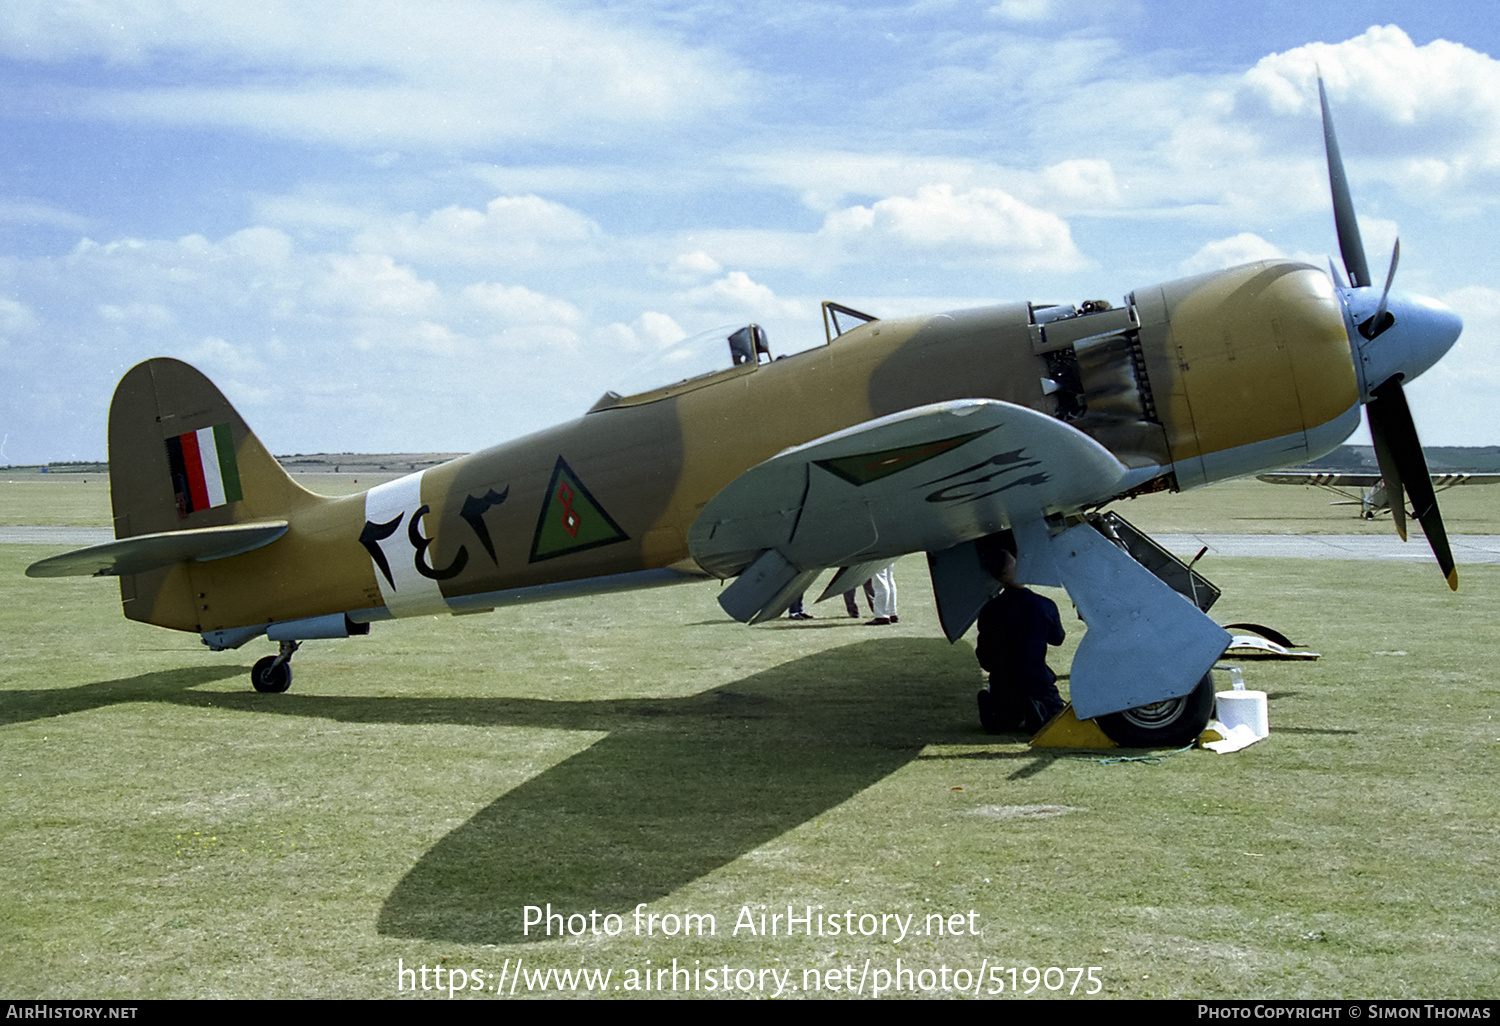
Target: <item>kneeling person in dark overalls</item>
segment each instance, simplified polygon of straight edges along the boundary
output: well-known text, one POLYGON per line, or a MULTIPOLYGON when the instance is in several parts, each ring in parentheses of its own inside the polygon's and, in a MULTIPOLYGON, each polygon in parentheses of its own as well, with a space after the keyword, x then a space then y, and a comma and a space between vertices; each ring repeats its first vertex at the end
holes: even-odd
POLYGON ((977 694, 981 721, 987 733, 1025 732, 1034 733, 1065 706, 1055 685, 1056 676, 1046 663, 1047 647, 1062 645, 1065 636, 1056 603, 1015 583, 1016 558, 1010 552, 1001 553, 998 578, 1005 589, 985 605, 979 614, 976 654, 982 667, 989 673, 989 689, 977 694))

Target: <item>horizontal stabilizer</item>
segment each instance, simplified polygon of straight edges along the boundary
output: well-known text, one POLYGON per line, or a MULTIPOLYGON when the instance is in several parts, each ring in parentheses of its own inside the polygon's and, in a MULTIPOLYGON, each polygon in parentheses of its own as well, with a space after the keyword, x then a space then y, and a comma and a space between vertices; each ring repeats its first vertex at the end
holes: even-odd
POLYGON ((41 560, 26 569, 29 577, 100 576, 123 576, 143 573, 187 561, 204 561, 225 558, 258 549, 280 538, 289 529, 287 520, 275 520, 141 535, 93 546, 41 560))

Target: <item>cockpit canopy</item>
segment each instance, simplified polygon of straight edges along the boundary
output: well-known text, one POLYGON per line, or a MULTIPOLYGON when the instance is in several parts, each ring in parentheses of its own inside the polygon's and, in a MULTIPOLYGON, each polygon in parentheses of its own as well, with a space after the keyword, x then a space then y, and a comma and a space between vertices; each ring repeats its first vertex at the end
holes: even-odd
MULTIPOLYGON (((588 412, 653 402, 700 387, 720 377, 753 371, 760 366, 796 353, 785 353, 773 358, 766 329, 754 322, 740 326, 723 326, 688 336, 646 357, 629 374, 619 389, 606 392, 588 412), (729 355, 728 367, 724 358, 724 348, 727 344, 729 355)), ((824 302, 825 344, 860 326, 875 321, 876 317, 833 302, 824 302)))

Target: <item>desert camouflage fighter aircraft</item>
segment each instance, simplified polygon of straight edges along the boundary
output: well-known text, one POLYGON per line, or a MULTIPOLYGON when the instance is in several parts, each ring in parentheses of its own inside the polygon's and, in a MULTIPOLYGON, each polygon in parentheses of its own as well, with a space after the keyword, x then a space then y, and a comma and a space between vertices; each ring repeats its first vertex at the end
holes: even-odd
POLYGON ((1213 700, 1207 674, 1230 636, 1129 551, 1098 509, 1117 498, 1184 489, 1302 462, 1331 450, 1355 428, 1364 404, 1389 488, 1405 487, 1450 586, 1457 578, 1402 385, 1435 363, 1460 335, 1461 319, 1439 303, 1390 291, 1372 285, 1324 95, 1324 128, 1337 231, 1349 283, 1302 262, 1266 261, 1134 290, 1121 306, 1014 303, 903 320, 879 320, 833 304, 825 306, 827 345, 775 360, 756 326, 734 332, 722 370, 635 395, 607 394, 580 419, 345 497, 318 497, 293 483, 212 383, 183 362, 155 358, 127 372, 110 407, 109 448, 116 541, 37 562, 29 575, 118 575, 126 617, 200 635, 216 651, 265 637, 281 646, 252 670, 256 689, 283 692, 291 682, 290 658, 302 641, 361 634, 390 617, 482 611, 515 602, 720 577, 724 610, 751 625, 778 615, 824 571, 839 568, 824 595, 853 588, 900 554, 927 552, 941 621, 950 640, 963 634, 998 588, 986 557, 998 545, 1017 551, 1020 581, 1066 588, 1088 628, 1070 670, 1074 711, 1133 744, 1195 736, 1213 700))

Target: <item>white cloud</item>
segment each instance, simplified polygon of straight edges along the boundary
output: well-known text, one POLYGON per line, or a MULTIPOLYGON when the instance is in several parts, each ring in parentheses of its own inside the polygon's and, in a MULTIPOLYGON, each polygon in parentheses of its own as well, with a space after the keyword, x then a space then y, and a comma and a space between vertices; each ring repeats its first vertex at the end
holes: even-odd
POLYGON ((1006 20, 1018 22, 1037 22, 1049 20, 1056 16, 1056 10, 1060 5, 1058 0, 1000 0, 1002 1, 990 9, 992 13, 1006 20))
POLYGON ((1272 116, 1294 114, 1317 115, 1317 72, 1322 69, 1345 161, 1412 190, 1429 191, 1478 176, 1475 185, 1493 186, 1500 171, 1500 61, 1460 44, 1440 39, 1419 47, 1400 27, 1373 26, 1362 35, 1336 44, 1316 43, 1266 57, 1244 75, 1236 102, 1242 112, 1254 118, 1262 108, 1272 116))
POLYGON ((188 361, 210 375, 240 380, 264 375, 268 368, 265 360, 250 346, 233 344, 221 337, 211 336, 204 338, 193 348, 184 354, 188 361))
MULTIPOLYGON (((1376 284, 1382 284, 1386 273, 1395 244, 1399 236, 1399 226, 1395 221, 1371 216, 1360 215, 1357 219, 1369 269, 1376 284)), ((1335 249, 1337 244, 1330 232, 1330 247, 1335 249)))
MULTIPOLYGON (((161 353, 196 360, 265 409, 269 422, 363 446, 472 446, 555 422, 619 381, 624 354, 653 355, 709 325, 768 324, 775 352, 823 338, 815 300, 834 297, 883 315, 957 308, 996 298, 1116 296, 1115 288, 1333 243, 1310 62, 1325 62, 1374 274, 1382 278, 1398 220, 1412 232, 1402 282, 1491 282, 1482 213, 1500 193, 1494 61, 1454 43, 1418 47, 1396 29, 1268 57, 1253 69, 1202 70, 1173 53, 1132 51, 1089 4, 1013 1, 990 11, 936 0, 898 6, 905 39, 883 38, 884 6, 838 51, 776 52, 779 80, 750 96, 738 93, 738 56, 721 65, 650 25, 752 54, 770 15, 742 8, 723 30, 706 25, 714 6, 634 4, 563 8, 469 0, 222 4, 191 0, 13 0, 0 18, 0 50, 21 62, 17 89, 47 89, 61 107, 159 122, 157 155, 212 137, 205 179, 173 192, 174 204, 109 220, 123 200, 72 192, 0 202, 0 220, 31 226, 23 255, 0 255, 0 334, 10 335, 1 408, 45 377, 23 361, 65 363, 71 375, 47 385, 59 396, 84 381, 102 420, 114 378, 134 360, 161 353), (276 136, 356 144, 380 155, 358 158, 236 133, 172 134, 180 124, 243 126, 276 136), (55 258, 56 232, 87 229, 98 239, 55 258), (854 61, 877 42, 895 66, 854 61), (465 155, 464 146, 502 139, 527 142, 465 155), (701 118, 741 100, 749 117, 701 118), (221 184, 212 163, 244 163, 221 184), (1423 238, 1429 210, 1449 223, 1423 238), (268 368, 297 367, 267 389, 268 368), (996 23, 1051 18, 1040 30, 996 23)), ((1468 403, 1495 354, 1489 291, 1462 297, 1470 331, 1430 378, 1468 403)), ((722 337, 709 340, 714 367, 728 357, 722 337)), ((38 91, 12 109, 39 111, 38 91)))
POLYGON ((354 250, 392 254, 410 259, 446 264, 470 264, 533 263, 550 255, 566 255, 570 259, 579 255, 579 245, 599 235, 599 229, 591 220, 565 206, 532 195, 499 197, 491 201, 484 211, 455 206, 440 209, 420 221, 410 215, 372 227, 353 239, 354 250))
POLYGON ((129 302, 149 302, 148 295, 183 294, 183 290, 213 280, 241 280, 260 288, 290 285, 293 241, 277 229, 254 227, 232 233, 217 242, 195 233, 173 240, 148 240, 125 238, 102 244, 86 238, 79 242, 63 263, 79 273, 78 286, 93 289, 107 289, 112 285, 143 290, 131 296, 129 302))
POLYGON ((570 328, 578 326, 583 319, 579 310, 571 304, 542 294, 522 286, 493 283, 467 285, 462 291, 462 298, 487 315, 497 318, 504 324, 553 325, 570 328))
MULTIPOLYGON (((360 353, 377 353, 380 360, 391 360, 399 355, 414 354, 423 357, 439 357, 451 360, 462 355, 470 355, 477 347, 471 338, 455 332, 443 324, 424 319, 402 320, 370 318, 366 322, 365 327, 354 336, 351 342, 353 348, 360 353)), ((393 362, 392 367, 400 365, 393 362)))
POLYGON ((713 310, 730 319, 740 316, 768 318, 779 317, 793 318, 806 316, 807 311, 801 303, 779 299, 770 288, 753 280, 744 271, 731 271, 727 275, 712 282, 677 294, 673 299, 687 306, 713 310))
POLYGON ((884 196, 907 193, 934 182, 945 182, 957 188, 999 184, 1006 173, 995 167, 968 158, 912 152, 889 151, 873 152, 779 147, 768 151, 758 151, 740 156, 737 160, 753 180, 795 189, 806 207, 826 214, 842 208, 851 196, 884 196))
MULTIPOLYGON (((647 311, 630 323, 612 322, 592 333, 593 351, 609 354, 655 354, 668 349, 685 338, 687 334, 672 316, 655 311, 647 311)), ((634 373, 610 381, 610 388, 625 387, 633 392, 663 384, 672 376, 665 371, 653 379, 650 367, 661 366, 648 357, 648 367, 644 369, 637 364, 634 373), (633 388, 628 377, 637 377, 633 388)))
POLYGON ((1181 272, 1186 275, 1216 270, 1261 260, 1282 258, 1286 255, 1280 248, 1253 233, 1245 232, 1232 237, 1211 242, 1205 245, 1180 265, 1181 272))
POLYGON ((1114 206, 1121 201, 1120 189, 1110 162, 1102 159, 1072 159, 1048 167, 1041 174, 1041 183, 1046 193, 1071 205, 1102 207, 1114 206))
POLYGON ((255 203, 255 213, 258 220, 303 231, 347 231, 365 229, 380 218, 376 213, 362 207, 309 195, 262 196, 255 203))
POLYGON ((88 230, 90 223, 88 219, 48 203, 13 199, 0 199, 0 222, 27 227, 46 226, 80 234, 88 230))
POLYGON ((680 254, 673 258, 667 269, 668 276, 681 281, 693 281, 722 271, 722 265, 710 255, 700 249, 692 252, 680 254))
MULTIPOLYGON (((1490 205, 1500 193, 1500 63, 1473 49, 1441 39, 1419 47, 1402 30, 1388 25, 1336 44, 1314 44, 1268 56, 1242 73, 1168 72, 1142 55, 1110 51, 1111 39, 1002 37, 966 49, 953 62, 903 87, 913 95, 910 119, 924 106, 942 121, 964 117, 998 141, 1009 166, 958 160, 923 182, 947 182, 957 191, 997 187, 1027 204, 1067 217, 1105 212, 1214 221, 1254 230, 1289 217, 1328 209, 1327 182, 1317 124, 1316 62, 1326 74, 1345 157, 1361 209, 1375 209, 1364 184, 1374 179, 1391 185, 1411 201, 1490 205)), ((942 159, 931 152, 817 158, 818 154, 795 155, 804 165, 776 173, 811 195, 912 195, 909 168, 942 159)), ((775 168, 782 151, 761 158, 761 166, 775 168)))
POLYGON ((8 0, 0 26, 0 55, 41 64, 100 58, 126 83, 134 69, 172 66, 181 85, 86 91, 81 107, 91 114, 134 120, 247 127, 275 135, 359 145, 470 144, 550 134, 566 124, 614 133, 628 126, 690 118, 727 101, 743 78, 728 57, 690 49, 596 9, 574 12, 537 3, 433 0, 417 5, 398 0, 328 0, 313 4, 274 0, 247 5, 191 0, 8 0))
POLYGON ((327 259, 327 274, 309 286, 310 297, 324 304, 358 314, 374 311, 405 316, 421 315, 435 306, 440 291, 434 283, 420 279, 411 268, 399 265, 387 254, 332 254, 327 259))
POLYGON ((687 334, 671 316, 654 311, 645 311, 637 321, 635 326, 637 333, 655 347, 660 348, 673 344, 684 338, 687 334))
POLYGON ((100 316, 109 321, 122 324, 127 323, 137 324, 144 328, 159 329, 172 324, 174 320, 171 311, 162 305, 153 303, 132 302, 124 304, 103 304, 98 308, 100 316))
POLYGON ((241 258, 250 263, 266 269, 282 268, 291 259, 294 244, 289 236, 274 228, 256 226, 232 233, 218 245, 225 258, 241 258))
POLYGON ((0 298, 0 331, 8 335, 32 330, 37 327, 37 319, 31 310, 21 303, 11 300, 0 298))
POLYGON ((1272 107, 1284 113, 1318 110, 1316 79, 1320 69, 1332 102, 1359 107, 1394 123, 1409 125, 1420 119, 1468 117, 1482 110, 1492 118, 1500 93, 1500 68, 1491 57, 1441 38, 1419 48, 1399 26, 1373 26, 1360 36, 1336 44, 1314 43, 1263 58, 1244 75, 1245 90, 1260 94, 1272 107))
POLYGON ((949 183, 923 185, 914 196, 892 196, 868 206, 856 206, 828 215, 822 234, 849 247, 900 247, 924 251, 937 259, 952 261, 992 260, 1009 267, 1075 270, 1087 264, 1073 243, 1067 223, 1055 215, 1033 207, 998 189, 979 188, 957 193, 949 183))

